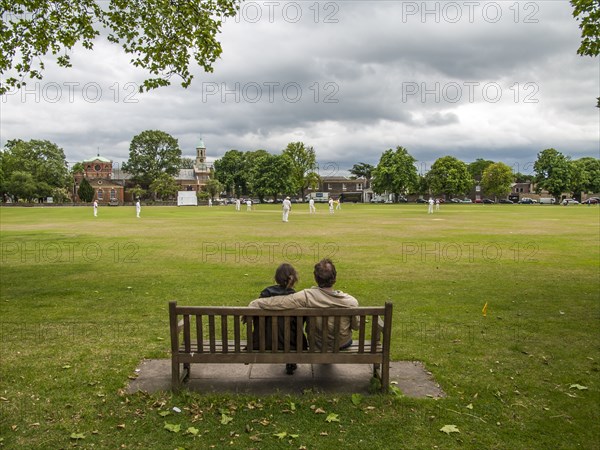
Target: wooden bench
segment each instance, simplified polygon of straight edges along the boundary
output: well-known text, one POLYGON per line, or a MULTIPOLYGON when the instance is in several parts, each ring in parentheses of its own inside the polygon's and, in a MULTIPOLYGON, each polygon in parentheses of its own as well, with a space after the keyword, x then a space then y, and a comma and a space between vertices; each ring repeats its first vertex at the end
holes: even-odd
MULTIPOLYGON (((373 376, 380 378, 382 392, 387 392, 389 385, 389 362, 392 314, 392 303, 388 302, 382 307, 325 308, 304 308, 276 311, 245 307, 219 307, 177 306, 177 302, 171 301, 169 305, 172 363, 172 386, 174 390, 180 389, 182 383, 189 378, 191 364, 263 363, 268 364, 373 364, 373 376), (339 332, 340 318, 355 315, 359 320, 359 329, 353 333, 353 345, 340 351, 339 332), (295 318, 298 324, 304 323, 308 336, 308 349, 294 349, 290 344, 290 318, 295 318), (278 342, 278 318, 283 318, 284 348, 266 349, 265 323, 267 318, 271 318, 271 342, 278 342), (332 343, 325 332, 320 336, 321 342, 330 344, 318 348, 315 344, 315 323, 319 318, 333 325, 335 339, 332 343), (258 324, 259 343, 253 341, 253 324, 258 324)), ((303 327, 298 326, 294 342, 302 342, 303 327)))

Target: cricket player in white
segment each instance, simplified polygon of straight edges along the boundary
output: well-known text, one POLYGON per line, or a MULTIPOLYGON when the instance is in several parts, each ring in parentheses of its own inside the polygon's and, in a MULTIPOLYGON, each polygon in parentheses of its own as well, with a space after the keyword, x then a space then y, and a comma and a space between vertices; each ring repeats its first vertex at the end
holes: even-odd
POLYGON ((139 218, 140 218, 141 206, 139 198, 136 202, 136 217, 139 218))
POLYGON ((288 219, 289 213, 291 209, 291 204, 290 197, 286 197, 283 201, 282 205, 283 213, 283 221, 288 223, 288 219))
POLYGON ((236 211, 240 211, 240 209, 241 203, 239 198, 237 198, 235 202, 235 207, 236 211))
POLYGON ((312 197, 309 201, 309 213, 316 213, 316 209, 314 204, 314 200, 312 197))
POLYGON ((433 214, 433 210, 434 200, 431 198, 429 198, 428 205, 428 214, 433 214))
POLYGON ((93 211, 94 217, 97 217, 98 208, 98 204, 97 200, 94 200, 93 205, 93 211))
POLYGON ((330 214, 334 214, 334 202, 332 198, 330 197, 328 202, 329 204, 329 210, 330 214))
POLYGON ((249 199, 246 201, 247 211, 251 211, 252 209, 252 201, 249 199))

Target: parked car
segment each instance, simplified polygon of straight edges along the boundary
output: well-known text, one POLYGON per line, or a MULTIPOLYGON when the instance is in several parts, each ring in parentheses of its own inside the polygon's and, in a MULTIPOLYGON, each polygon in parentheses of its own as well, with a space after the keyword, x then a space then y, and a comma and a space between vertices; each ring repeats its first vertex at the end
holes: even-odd
POLYGON ((397 200, 399 202, 403 203, 407 203, 408 201, 408 199, 407 198, 403 196, 399 196, 397 200))
POLYGON ((591 197, 587 199, 586 200, 581 202, 583 204, 588 204, 588 205, 592 204, 596 204, 600 203, 600 198, 596 197, 591 197))
POLYGON ((457 198, 452 198, 450 201, 453 203, 461 203, 461 200, 457 198))
POLYGON ((495 204, 495 201, 494 201, 490 199, 486 198, 481 201, 485 204, 495 204))
POLYGON ((429 203, 427 202, 429 201, 423 198, 417 198, 416 201, 416 203, 421 203, 421 204, 425 203, 429 203))
POLYGON ((533 199, 524 197, 519 202, 519 204, 533 204, 537 203, 537 201, 533 199))
POLYGON ((498 203, 503 204, 513 204, 513 202, 511 200, 507 199, 500 199, 498 202, 498 203))
POLYGON ((385 197, 381 196, 373 196, 370 201, 372 203, 385 203, 385 197))
POLYGON ((566 198, 562 201, 562 205, 567 205, 574 204, 578 204, 580 203, 576 200, 571 198, 566 198))
POLYGON ((465 198, 461 200, 460 199, 460 203, 473 203, 471 199, 469 198, 465 198))
POLYGON ((483 200, 478 198, 479 199, 475 199, 473 203, 484 203, 483 200))

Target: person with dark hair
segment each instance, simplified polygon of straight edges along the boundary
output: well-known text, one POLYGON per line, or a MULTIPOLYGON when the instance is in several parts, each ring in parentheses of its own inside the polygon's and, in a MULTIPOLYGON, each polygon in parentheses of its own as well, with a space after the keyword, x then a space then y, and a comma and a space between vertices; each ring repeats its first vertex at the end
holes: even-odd
MULTIPOLYGON (((351 295, 332 289, 337 279, 336 267, 330 259, 323 259, 314 266, 313 275, 318 286, 305 289, 295 293, 271 297, 267 299, 261 298, 253 300, 248 306, 253 307, 272 310, 281 310, 301 308, 335 308, 354 307, 358 306, 358 301, 351 295)), ((352 343, 352 329, 358 329, 358 319, 355 315, 342 318, 339 329, 340 350, 349 347, 352 343)), ((309 336, 309 342, 313 341, 318 349, 322 348, 322 332, 324 324, 317 320, 313 336, 309 336)), ((332 348, 334 340, 334 322, 332 318, 327 324, 327 346, 332 348)))
MULTIPOLYGON (((275 277, 276 284, 263 289, 260 294, 260 299, 267 299, 276 296, 291 294, 296 292, 293 288, 298 281, 298 274, 292 265, 283 262, 276 270, 275 277)), ((290 348, 294 351, 297 347, 297 321, 295 317, 290 317, 290 348)), ((272 324, 270 318, 265 318, 265 347, 268 351, 273 348, 271 337, 272 333, 272 324)), ((277 348, 283 350, 285 339, 284 330, 284 317, 278 318, 278 339, 277 348)), ((259 349, 259 319, 254 317, 253 324, 253 345, 254 349, 259 349)), ((298 365, 289 362, 286 366, 286 374, 293 374, 298 365)), ((303 334, 302 349, 309 347, 307 341, 303 334)))

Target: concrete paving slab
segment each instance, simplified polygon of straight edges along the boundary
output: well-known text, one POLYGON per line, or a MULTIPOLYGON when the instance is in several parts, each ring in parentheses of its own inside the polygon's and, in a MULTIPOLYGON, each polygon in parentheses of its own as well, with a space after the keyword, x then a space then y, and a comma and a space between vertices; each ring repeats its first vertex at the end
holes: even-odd
MULTIPOLYGON (((293 375, 285 374, 285 364, 208 364, 204 365, 192 364, 191 375, 184 387, 191 391, 205 393, 213 393, 226 392, 238 394, 260 395, 283 394, 301 394, 308 390, 325 393, 359 393, 368 395, 373 366, 367 365, 341 364, 300 364, 293 375)), ((446 396, 422 363, 411 361, 390 362, 390 381, 409 397, 421 398, 426 397, 437 398, 446 396)), ((168 359, 160 360, 143 360, 136 370, 137 378, 131 381, 127 389, 128 393, 143 391, 150 393, 171 390, 171 365, 168 359)))

